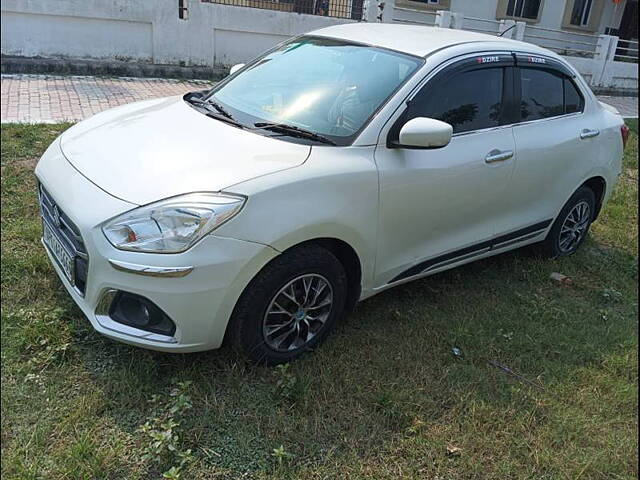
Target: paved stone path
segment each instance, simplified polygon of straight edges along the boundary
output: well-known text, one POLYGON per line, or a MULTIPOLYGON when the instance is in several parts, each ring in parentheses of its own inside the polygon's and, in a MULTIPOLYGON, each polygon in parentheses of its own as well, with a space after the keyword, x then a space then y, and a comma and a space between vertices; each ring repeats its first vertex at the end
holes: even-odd
POLYGON ((19 122, 24 123, 55 123, 67 121, 77 121, 109 108, 135 101, 159 97, 183 94, 189 91, 200 90, 210 87, 212 83, 200 80, 185 81, 168 79, 91 77, 84 76, 13 75, 1 75, 0 109, 1 123, 19 122))
POLYGON ((624 97, 602 96, 597 97, 603 102, 611 105, 618 109, 622 116, 626 118, 638 118, 638 97, 624 97))
MULTIPOLYGON (((77 121, 109 108, 134 101, 159 97, 182 94, 188 91, 204 89, 212 85, 209 81, 197 80, 187 81, 181 80, 138 78, 118 78, 71 76, 27 75, 14 75, 6 74, 1 76, 0 115, 2 123, 18 122, 25 123, 54 123, 66 121, 77 121)), ((601 100, 614 106, 626 117, 638 117, 637 97, 600 97, 601 100)))

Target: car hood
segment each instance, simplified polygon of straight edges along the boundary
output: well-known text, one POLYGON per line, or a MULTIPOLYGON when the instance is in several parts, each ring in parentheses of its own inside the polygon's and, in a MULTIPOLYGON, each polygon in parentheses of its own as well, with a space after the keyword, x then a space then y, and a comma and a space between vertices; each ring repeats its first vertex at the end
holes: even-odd
POLYGON ((300 165, 308 158, 311 146, 286 142, 240 129, 202 114, 191 107, 180 97, 169 97, 130 104, 100 113, 72 127, 61 136, 61 148, 66 158, 81 174, 110 194, 123 200, 140 205, 180 194, 201 191, 220 191, 233 185, 253 178, 300 165))

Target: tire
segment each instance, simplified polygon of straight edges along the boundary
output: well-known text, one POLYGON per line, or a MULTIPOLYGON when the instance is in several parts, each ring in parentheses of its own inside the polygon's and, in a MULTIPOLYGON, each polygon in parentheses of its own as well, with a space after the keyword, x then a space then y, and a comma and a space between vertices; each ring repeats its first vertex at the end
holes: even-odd
POLYGON ((562 209, 555 221, 550 231, 541 246, 542 253, 546 256, 554 258, 570 255, 576 252, 578 248, 582 245, 587 236, 589 228, 594 218, 596 201, 595 194, 590 188, 583 186, 578 189, 570 198, 562 209))
POLYGON ((239 353, 255 363, 271 366, 291 361, 308 351, 315 349, 329 334, 344 311, 347 294, 347 277, 341 262, 328 250, 316 245, 308 245, 295 248, 279 256, 261 270, 245 289, 235 307, 227 330, 228 342, 239 353))

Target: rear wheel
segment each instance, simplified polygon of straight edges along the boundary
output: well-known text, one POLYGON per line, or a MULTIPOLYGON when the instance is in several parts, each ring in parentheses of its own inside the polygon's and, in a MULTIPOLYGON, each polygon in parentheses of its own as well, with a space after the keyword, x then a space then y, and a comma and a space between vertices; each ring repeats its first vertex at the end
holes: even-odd
POLYGON ((543 251, 546 255, 553 257, 559 257, 573 254, 585 240, 590 226, 593 220, 595 211, 595 194, 590 188, 581 186, 567 202, 556 219, 547 237, 542 245, 543 251))
POLYGON ((287 362, 318 346, 328 335, 343 312, 346 298, 347 280, 342 264, 331 252, 317 245, 306 245, 286 252, 266 266, 249 284, 237 302, 229 327, 229 338, 234 348, 254 362, 271 365, 287 362))

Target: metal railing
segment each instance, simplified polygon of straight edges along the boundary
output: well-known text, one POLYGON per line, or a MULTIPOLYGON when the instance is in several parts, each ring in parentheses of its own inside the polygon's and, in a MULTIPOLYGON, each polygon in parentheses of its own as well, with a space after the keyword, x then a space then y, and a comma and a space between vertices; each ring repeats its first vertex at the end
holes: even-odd
POLYGON ((435 25, 437 13, 433 11, 426 11, 408 8, 406 7, 398 7, 394 7, 394 12, 407 13, 411 15, 415 15, 419 17, 425 16, 428 18, 404 19, 405 18, 392 17, 392 21, 396 23, 400 23, 418 25, 422 25, 433 26, 435 25))
POLYGON ((212 3, 226 5, 279 11, 313 15, 347 19, 355 20, 359 21, 364 20, 364 0, 200 0, 205 3, 212 3))
POLYGON ((618 39, 618 42, 614 57, 614 60, 634 63, 638 63, 639 49, 639 42, 634 40, 618 39))
POLYGON ((524 36, 524 40, 528 42, 533 43, 566 56, 576 56, 593 59, 600 44, 600 36, 598 35, 567 31, 527 25, 524 36))
POLYGON ((493 35, 498 35, 500 27, 500 22, 495 20, 464 16, 463 29, 466 30, 482 33, 493 35), (468 26, 467 21, 483 24, 480 26, 472 27, 468 26))

